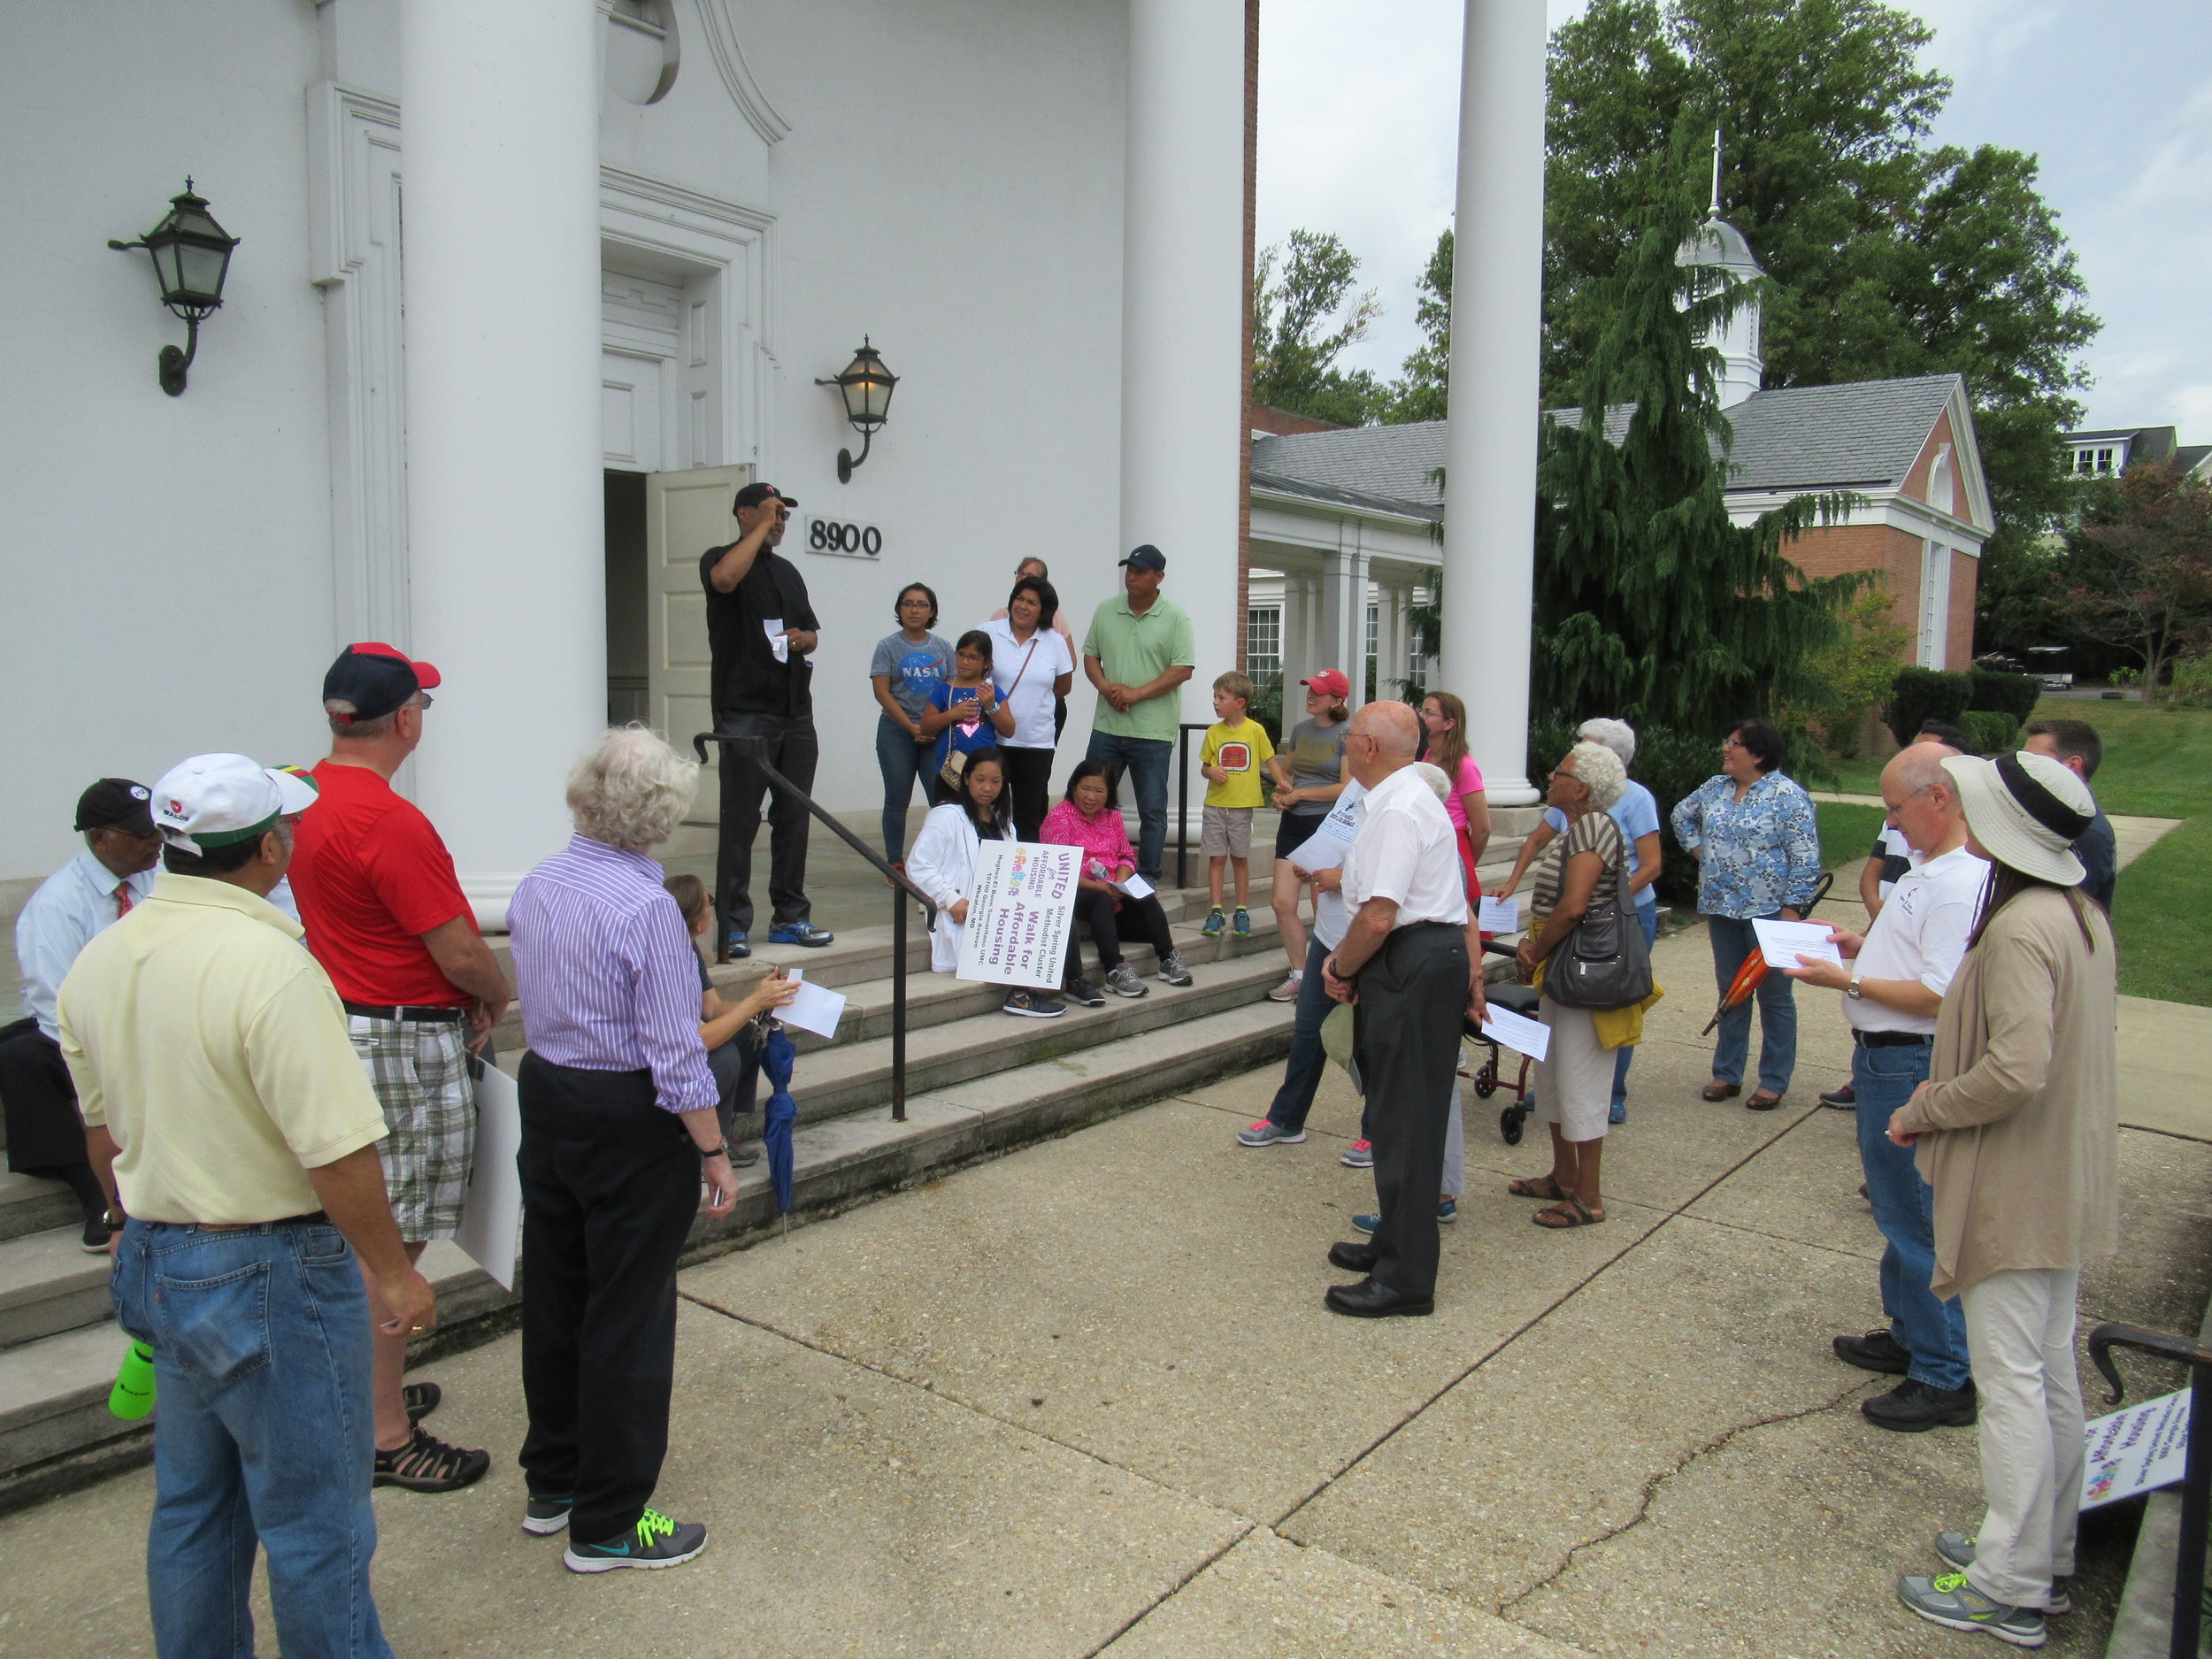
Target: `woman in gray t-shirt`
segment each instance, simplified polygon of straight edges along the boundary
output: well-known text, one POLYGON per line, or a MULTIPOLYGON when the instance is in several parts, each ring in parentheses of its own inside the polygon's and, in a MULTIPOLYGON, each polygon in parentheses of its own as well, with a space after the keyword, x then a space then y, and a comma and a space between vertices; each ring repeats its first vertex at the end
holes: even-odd
POLYGON ((953 647, 932 631, 939 612, 936 596, 928 586, 916 582, 901 590, 895 608, 901 630, 880 640, 874 648, 870 672, 874 695, 882 710, 875 743, 884 789, 881 827, 887 858, 896 864, 903 859, 908 804, 918 781, 921 786, 926 810, 930 803, 935 738, 921 733, 918 721, 930 710, 930 690, 950 677, 953 647))
POLYGON ((1308 964, 1309 941, 1299 915, 1300 884, 1287 858, 1317 830, 1344 787, 1343 749, 1348 725, 1348 680, 1340 671, 1329 670, 1304 681, 1307 718, 1294 725, 1268 765, 1274 785, 1272 803, 1279 810, 1271 897, 1288 963, 1286 979, 1268 993, 1271 1001, 1295 1001, 1308 964))

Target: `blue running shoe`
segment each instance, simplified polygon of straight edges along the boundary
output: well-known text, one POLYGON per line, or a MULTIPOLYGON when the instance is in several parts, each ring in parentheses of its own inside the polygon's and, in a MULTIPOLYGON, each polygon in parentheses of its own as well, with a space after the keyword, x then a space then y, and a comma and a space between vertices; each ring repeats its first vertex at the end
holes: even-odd
MULTIPOLYGON (((1380 1217, 1378 1211, 1354 1216, 1352 1225, 1363 1233, 1372 1234, 1379 1225, 1380 1217)), ((1437 1218, 1440 1223, 1451 1223, 1456 1220, 1456 1199, 1447 1198, 1440 1201, 1438 1207, 1437 1218)))
POLYGON ((769 940, 772 944, 792 945, 812 949, 826 947, 833 941, 834 933, 814 926, 809 921, 803 920, 778 926, 772 930, 769 940))
POLYGON ((1233 921, 1233 933, 1239 937, 1250 937, 1252 931, 1250 917, 1248 910, 1240 906, 1234 910, 1233 921))
POLYGON ((1225 913, 1219 906, 1212 908, 1202 928, 1202 936, 1209 938, 1218 937, 1225 930, 1225 913))
POLYGON ((741 960, 750 957, 750 949, 747 933, 741 930, 732 930, 726 939, 726 952, 730 960, 741 960))

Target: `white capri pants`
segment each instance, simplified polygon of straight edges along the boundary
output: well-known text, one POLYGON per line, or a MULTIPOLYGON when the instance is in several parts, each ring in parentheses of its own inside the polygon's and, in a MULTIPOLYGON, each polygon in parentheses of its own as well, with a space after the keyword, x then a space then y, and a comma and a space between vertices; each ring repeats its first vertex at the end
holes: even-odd
POLYGON ((1962 1293, 1973 1379, 1979 1397, 1978 1431, 1987 1511, 1977 1535, 1975 1561, 1966 1575, 1975 1590, 2004 1605, 2044 1609, 2055 1578, 2072 1576, 2085 1455, 2084 1415, 2075 1351, 2078 1269, 2000 1271, 1962 1293))
POLYGON ((1551 1033, 1547 1058, 1536 1064, 1537 1118, 1557 1126, 1562 1138, 1571 1142, 1593 1141, 1608 1134, 1616 1053, 1600 1045, 1592 1010, 1561 1006, 1546 995, 1540 1000, 1540 1017, 1551 1033))

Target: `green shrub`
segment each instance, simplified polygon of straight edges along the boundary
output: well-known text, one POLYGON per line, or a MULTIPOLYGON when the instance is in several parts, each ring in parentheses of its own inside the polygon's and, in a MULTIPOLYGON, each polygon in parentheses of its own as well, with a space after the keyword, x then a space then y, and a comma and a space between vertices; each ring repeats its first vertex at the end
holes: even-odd
POLYGON ((1966 710, 1960 718, 1960 724, 1972 741, 1978 752, 1985 756, 2009 752, 2016 748, 2021 722, 2009 712, 1978 709, 1966 710))
POLYGON ((2177 660, 2169 681, 2169 695, 2173 707, 2195 709, 2212 708, 2212 652, 2177 660))
POLYGON ((1972 691, 1967 707, 1968 711, 1995 711, 2010 715, 2016 726, 2031 718, 2036 703, 2043 689, 2040 681, 2033 675, 1998 672, 1977 667, 1971 671, 1972 691))
POLYGON ((1884 719, 1901 747, 1909 744, 1929 718, 1958 726, 1972 695, 1973 683, 1970 675, 1909 665, 1897 672, 1884 719))
POLYGON ((1280 672, 1253 673, 1254 695, 1248 706, 1248 717, 1259 725, 1268 733, 1271 743, 1279 749, 1283 741, 1283 678, 1280 672))

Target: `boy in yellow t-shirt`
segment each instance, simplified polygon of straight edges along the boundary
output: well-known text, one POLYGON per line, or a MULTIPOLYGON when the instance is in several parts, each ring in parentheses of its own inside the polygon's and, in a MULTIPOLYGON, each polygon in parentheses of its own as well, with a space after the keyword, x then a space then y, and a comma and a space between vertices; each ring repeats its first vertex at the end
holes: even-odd
POLYGON ((1254 813, 1264 798, 1262 767, 1275 753, 1265 729, 1248 717, 1254 687, 1244 673, 1232 672, 1217 677, 1212 688, 1217 723, 1207 731, 1202 748, 1202 772, 1209 781, 1202 810, 1202 849, 1208 856, 1211 910, 1202 931, 1206 937, 1218 936, 1224 930, 1224 864, 1233 863, 1235 885, 1234 933, 1248 937, 1252 930, 1248 908, 1251 829, 1254 813))

